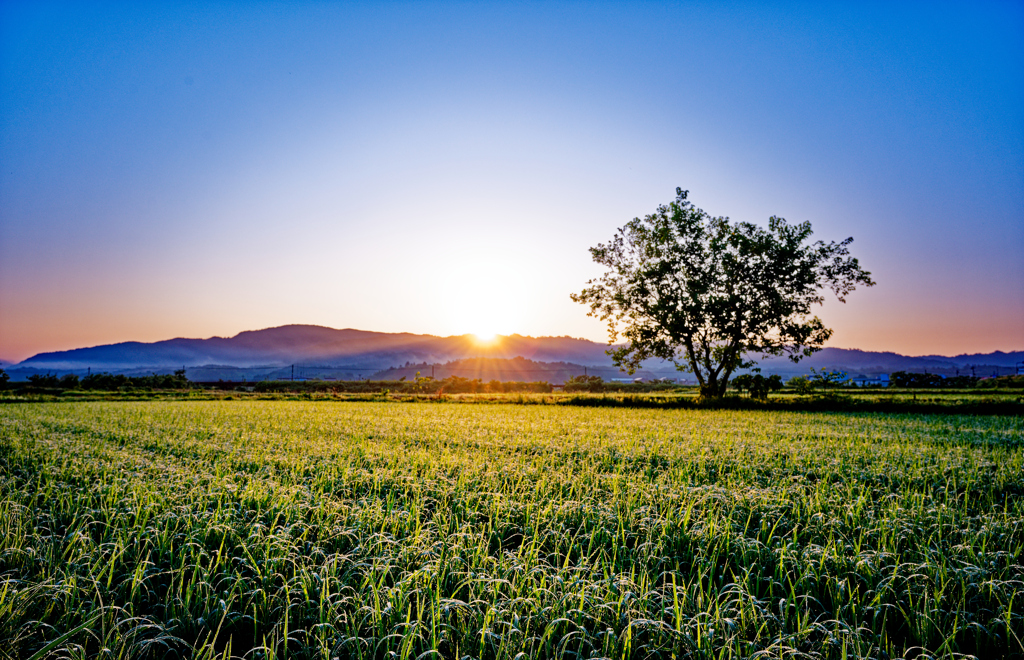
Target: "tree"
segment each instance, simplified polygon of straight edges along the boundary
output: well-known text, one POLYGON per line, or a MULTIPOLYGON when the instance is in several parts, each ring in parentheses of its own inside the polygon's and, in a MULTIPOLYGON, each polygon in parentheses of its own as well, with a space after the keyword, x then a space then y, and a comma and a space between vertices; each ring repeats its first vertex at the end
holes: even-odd
POLYGON ((841 302, 858 284, 871 287, 874 283, 848 250, 852 237, 838 243, 808 242, 812 232, 810 222, 792 225, 773 215, 766 229, 750 223, 731 223, 728 218, 710 216, 687 200, 688 192, 678 188, 676 200, 642 219, 636 218, 620 229, 610 242, 590 249, 593 260, 609 270, 571 298, 590 307, 589 314, 607 322, 611 345, 622 335, 626 343, 608 350, 615 364, 633 374, 645 359, 662 358, 697 376, 702 397, 723 397, 731 373, 756 363, 751 356, 785 355, 795 362, 820 350, 832 332, 816 317, 809 317, 812 306, 823 302, 822 288, 829 287, 841 302))
POLYGON ((770 392, 782 389, 783 385, 781 376, 777 375, 772 375, 767 378, 759 374, 743 374, 732 379, 731 383, 733 387, 742 391, 747 391, 751 398, 766 401, 770 392))
POLYGON ((786 386, 791 388, 801 395, 809 395, 813 393, 813 383, 805 377, 800 376, 789 379, 786 384, 786 386))
POLYGON ((848 375, 845 371, 822 369, 820 372, 811 367, 812 376, 811 381, 823 389, 828 389, 836 387, 840 385, 848 380, 848 375))
POLYGON ((63 389, 76 389, 79 385, 79 377, 74 374, 66 374, 58 381, 58 386, 63 389))
POLYGON ((28 377, 28 381, 34 386, 39 387, 59 387, 59 380, 56 374, 48 373, 46 374, 33 374, 28 377))

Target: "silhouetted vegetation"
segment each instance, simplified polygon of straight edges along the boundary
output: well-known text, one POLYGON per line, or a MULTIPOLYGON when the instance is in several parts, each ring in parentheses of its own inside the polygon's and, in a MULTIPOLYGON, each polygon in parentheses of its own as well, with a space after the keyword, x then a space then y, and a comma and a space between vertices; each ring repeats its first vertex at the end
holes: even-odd
POLYGON ((750 223, 732 223, 725 217, 714 218, 687 200, 688 191, 677 188, 677 200, 642 219, 636 218, 619 230, 610 243, 591 248, 592 259, 608 271, 571 299, 590 307, 589 314, 608 322, 611 344, 622 334, 627 343, 609 351, 615 364, 632 373, 647 359, 658 358, 670 361, 680 370, 695 373, 703 397, 723 397, 732 373, 755 364, 748 355, 785 355, 795 362, 821 349, 832 332, 816 317, 809 317, 812 307, 823 302, 822 289, 829 287, 841 302, 858 285, 873 286, 870 276, 848 252, 852 237, 838 243, 808 242, 813 232, 808 222, 790 226, 783 218, 771 217, 767 230, 750 223))
POLYGON ((732 386, 737 389, 748 392, 751 398, 761 400, 767 400, 769 393, 773 391, 777 391, 783 389, 783 383, 780 375, 773 375, 766 377, 760 374, 743 374, 733 379, 732 386))
POLYGON ((638 393, 676 392, 691 389, 685 386, 668 381, 659 380, 627 382, 605 381, 599 376, 580 375, 569 379, 564 383, 563 392, 617 393, 638 393))
POLYGON ((579 375, 568 379, 564 384, 563 388, 565 392, 604 392, 606 385, 601 377, 595 376, 579 375))
POLYGON ((314 392, 430 394, 503 393, 544 393, 553 391, 552 385, 546 382, 529 382, 513 381, 503 382, 495 380, 485 381, 454 376, 436 380, 432 378, 418 376, 412 380, 370 381, 262 381, 251 385, 254 392, 314 392))
POLYGON ((813 385, 824 390, 842 386, 848 382, 849 377, 848 373, 844 371, 824 369, 818 370, 812 368, 810 380, 813 385))
MULTIPOLYGON (((187 389, 194 386, 185 376, 185 370, 178 370, 171 374, 153 374, 146 376, 128 376, 123 374, 99 373, 91 373, 81 378, 74 374, 59 375, 51 373, 30 375, 27 379, 27 388, 38 390, 88 390, 113 391, 129 389, 187 389)), ((0 384, 7 380, 0 378, 0 384)))
POLYGON ((808 395, 813 393, 813 384, 810 379, 801 376, 799 377, 791 378, 785 383, 786 387, 791 389, 798 394, 803 395, 808 395))
POLYGON ((977 387, 984 388, 997 388, 1020 389, 1024 389, 1024 375, 1016 375, 1012 376, 1004 376, 977 380, 977 387))
POLYGON ((980 384, 980 379, 972 376, 966 376, 944 377, 936 374, 918 373, 911 373, 898 370, 890 375, 891 386, 905 388, 923 388, 934 389, 947 388, 962 389, 976 386, 980 384))
POLYGON ((60 387, 60 380, 56 374, 46 373, 48 374, 33 374, 29 376, 27 380, 32 386, 39 387, 55 388, 60 387))

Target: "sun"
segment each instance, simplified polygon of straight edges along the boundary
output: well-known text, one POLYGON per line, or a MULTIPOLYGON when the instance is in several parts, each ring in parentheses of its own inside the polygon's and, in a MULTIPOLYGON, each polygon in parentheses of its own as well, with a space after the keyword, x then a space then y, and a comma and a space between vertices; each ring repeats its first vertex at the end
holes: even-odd
POLYGON ((498 333, 495 331, 478 331, 471 334, 476 342, 482 344, 490 344, 495 342, 498 337, 498 333))
POLYGON ((519 323, 521 305, 514 295, 506 295, 502 292, 496 293, 487 289, 485 280, 467 282, 446 292, 438 303, 438 316, 444 319, 451 332, 467 338, 473 345, 486 352, 501 345, 504 337, 514 333, 519 323))

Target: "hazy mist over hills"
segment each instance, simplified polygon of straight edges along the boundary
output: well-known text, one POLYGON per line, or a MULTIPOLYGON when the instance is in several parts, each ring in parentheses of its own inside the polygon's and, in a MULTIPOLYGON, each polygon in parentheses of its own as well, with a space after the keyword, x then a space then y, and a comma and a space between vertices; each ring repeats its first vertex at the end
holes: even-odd
POLYGON ((410 362, 443 362, 469 357, 514 358, 519 356, 537 361, 569 361, 587 364, 610 364, 604 344, 568 337, 526 337, 518 335, 504 336, 494 342, 482 342, 471 335, 443 337, 405 333, 386 333, 305 325, 291 325, 255 331, 245 331, 231 338, 187 339, 179 338, 151 343, 129 342, 34 355, 17 366, 58 369, 131 369, 147 366, 220 364, 241 367, 263 366, 349 364, 382 369, 410 362))
MULTIPOLYGON (((17 379, 38 372, 54 371, 83 372, 87 370, 117 372, 166 371, 187 366, 191 379, 275 378, 293 375, 312 377, 320 371, 336 378, 358 378, 408 372, 476 357, 503 361, 520 358, 540 363, 561 363, 598 368, 605 377, 616 374, 605 344, 569 337, 500 336, 493 342, 482 341, 471 335, 443 337, 405 333, 387 333, 306 325, 290 325, 244 332, 229 338, 188 339, 178 338, 151 343, 129 342, 38 354, 6 369, 17 379), (290 371, 292 364, 300 373, 290 371)), ((841 369, 852 374, 876 374, 902 370, 943 374, 972 373, 982 376, 1011 372, 1024 358, 1024 352, 909 357, 891 352, 871 352, 852 349, 828 348, 795 364, 782 357, 757 360, 763 372, 790 376, 808 373, 811 368, 841 369)), ((644 364, 643 377, 683 376, 670 364, 654 360, 644 364)))

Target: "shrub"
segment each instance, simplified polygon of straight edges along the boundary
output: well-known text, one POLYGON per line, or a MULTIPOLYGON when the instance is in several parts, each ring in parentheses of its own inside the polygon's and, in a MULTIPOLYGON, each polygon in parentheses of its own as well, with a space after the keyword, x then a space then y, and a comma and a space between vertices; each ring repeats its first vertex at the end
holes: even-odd
POLYGON ((48 373, 44 375, 40 374, 33 374, 28 377, 28 382, 32 385, 38 387, 47 387, 54 388, 59 386, 59 379, 56 374, 48 373))
POLYGON ((1005 376, 981 379, 977 380, 976 387, 985 388, 1001 388, 1024 389, 1024 375, 1010 375, 1005 376))
POLYGON ((74 374, 66 374, 58 381, 58 386, 63 389, 76 389, 79 385, 79 377, 74 374))
POLYGON ((799 395, 809 395, 813 393, 813 383, 807 378, 801 376, 792 378, 786 383, 787 387, 793 388, 799 395))
POLYGON ((973 387, 979 384, 979 378, 971 376, 944 377, 936 374, 917 373, 898 371, 891 374, 890 381, 891 385, 902 388, 964 388, 973 387))
POLYGON ((743 374, 731 380, 731 385, 737 389, 747 391, 752 399, 767 400, 769 392, 778 390, 783 388, 781 377, 776 374, 766 378, 760 374, 743 374))
POLYGON ((192 383, 186 379, 184 370, 178 370, 171 374, 153 374, 149 376, 130 377, 123 374, 97 373, 90 374, 81 379, 80 383, 81 389, 92 390, 117 390, 132 387, 155 389, 186 389, 191 387, 192 383))
POLYGON ((845 382, 848 378, 848 374, 843 371, 823 369, 819 372, 813 368, 811 370, 812 374, 811 379, 815 385, 823 389, 835 387, 845 382))
POLYGON ((566 392, 600 392, 605 391, 606 387, 603 379, 599 376, 578 375, 569 379, 564 383, 563 390, 566 392))

